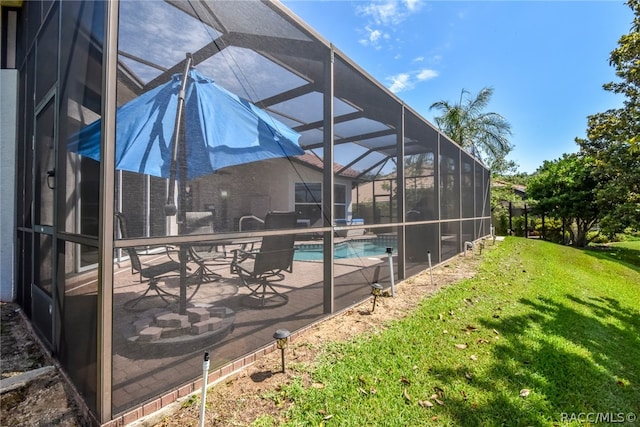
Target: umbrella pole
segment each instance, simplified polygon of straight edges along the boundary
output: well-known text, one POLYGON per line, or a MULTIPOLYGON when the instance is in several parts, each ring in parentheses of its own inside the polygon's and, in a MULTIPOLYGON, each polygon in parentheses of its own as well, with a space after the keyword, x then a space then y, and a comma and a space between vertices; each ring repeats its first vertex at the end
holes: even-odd
MULTIPOLYGON (((180 235, 185 234, 185 210, 184 212, 186 195, 186 174, 185 170, 186 166, 184 144, 181 144, 180 150, 181 154, 180 159, 181 164, 180 167, 179 191, 178 214, 177 212, 178 230, 180 235)), ((180 263, 180 284, 179 307, 179 314, 183 315, 186 314, 187 292, 187 263, 189 258, 187 250, 189 243, 185 244, 184 243, 180 245, 179 253, 180 263)))
MULTIPOLYGON (((192 56, 187 52, 184 72, 180 90, 178 96, 178 103, 175 121, 170 168, 168 194, 165 206, 165 216, 176 216, 177 210, 175 199, 175 186, 178 163, 178 158, 180 143, 180 139, 182 123, 182 116, 184 107, 186 87, 188 78, 188 73, 190 69, 192 61, 192 56)), ((180 217, 178 221, 180 225, 180 217)))
MULTIPOLYGON (((177 214, 178 234, 181 235, 185 233, 184 214, 184 208, 186 192, 186 153, 185 144, 180 142, 180 137, 183 133, 183 128, 184 124, 182 118, 184 108, 187 82, 192 60, 191 54, 187 52, 186 56, 185 67, 178 97, 178 102, 172 148, 172 155, 170 167, 169 184, 167 202, 165 206, 165 215, 172 216, 177 214), (176 178, 179 167, 178 187, 179 195, 178 207, 176 207, 174 195, 176 178)), ((186 314, 187 287, 187 246, 182 244, 179 251, 180 271, 180 281, 179 314, 183 315, 186 314)))

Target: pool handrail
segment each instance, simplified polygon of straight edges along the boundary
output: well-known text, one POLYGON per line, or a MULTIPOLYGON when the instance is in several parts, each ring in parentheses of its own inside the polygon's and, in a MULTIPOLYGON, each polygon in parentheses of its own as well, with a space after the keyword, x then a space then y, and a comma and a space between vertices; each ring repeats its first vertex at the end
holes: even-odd
POLYGON ((255 220, 263 224, 266 222, 262 219, 256 216, 252 215, 247 215, 240 217, 240 219, 238 221, 238 231, 242 232, 242 223, 244 220, 251 219, 255 220))

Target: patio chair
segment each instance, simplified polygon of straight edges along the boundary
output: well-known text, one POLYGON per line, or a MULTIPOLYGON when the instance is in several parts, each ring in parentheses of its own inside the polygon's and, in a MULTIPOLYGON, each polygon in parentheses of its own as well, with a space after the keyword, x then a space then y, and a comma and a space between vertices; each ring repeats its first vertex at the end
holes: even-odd
MULTIPOLYGON (((226 250, 224 245, 213 244, 209 243, 195 243, 189 247, 189 253, 193 261, 198 264, 198 268, 194 274, 201 278, 201 282, 209 282, 221 279, 221 275, 213 271, 210 267, 213 266, 228 265, 227 255, 226 250)), ((214 234, 214 216, 212 212, 185 212, 185 226, 187 234, 214 234)))
MULTIPOLYGON (((136 307, 141 301, 152 298, 159 298, 167 305, 177 302, 179 297, 159 287, 159 280, 169 277, 179 277, 180 263, 170 258, 158 264, 144 265, 141 260, 139 255, 134 247, 123 248, 129 256, 132 270, 132 274, 139 274, 140 283, 147 281, 147 288, 143 294, 125 303, 124 308, 131 310, 137 310, 136 307), (156 294, 149 294, 153 292, 156 294)), ((119 212, 114 215, 122 238, 128 238, 127 224, 125 216, 119 212)), ((143 307, 141 310, 147 309, 143 307)))
MULTIPOLYGON (((239 248, 233 251, 234 256, 231 265, 231 272, 238 275, 243 285, 251 291, 243 299, 244 304, 256 308, 271 308, 285 305, 288 301, 288 296, 277 291, 272 284, 281 281, 285 278, 284 272, 293 272, 293 262, 295 233, 284 235, 263 236, 260 246, 256 251, 245 251, 239 248)), ((282 229, 287 228, 294 229, 296 225, 296 214, 292 212, 270 212, 265 219, 265 229, 282 229)))

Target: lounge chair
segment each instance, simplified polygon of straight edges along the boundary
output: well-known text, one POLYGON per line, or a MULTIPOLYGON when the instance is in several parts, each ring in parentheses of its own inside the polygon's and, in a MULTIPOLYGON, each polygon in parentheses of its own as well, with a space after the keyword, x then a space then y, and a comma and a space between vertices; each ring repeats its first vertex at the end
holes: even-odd
MULTIPOLYGON (((146 266, 142 263, 138 253, 134 247, 123 248, 129 256, 132 270, 132 274, 139 274, 140 282, 148 281, 147 288, 143 294, 132 300, 127 301, 124 305, 125 309, 136 310, 136 306, 143 300, 154 298, 159 298, 167 305, 178 301, 179 297, 159 287, 159 280, 169 277, 179 277, 180 267, 180 263, 170 258, 158 264, 153 264, 146 266), (149 294, 151 290, 156 294, 149 294)), ((128 238, 127 224, 125 216, 120 213, 116 213, 115 218, 122 238, 128 238)))
MULTIPOLYGON (((250 290, 250 294, 242 300, 246 305, 256 308, 270 308, 285 305, 288 301, 288 296, 277 291, 272 284, 281 281, 285 278, 284 272, 292 273, 295 235, 292 231, 292 234, 282 235, 264 236, 257 251, 245 251, 239 248, 233 251, 233 259, 231 263, 231 272, 237 274, 244 285, 250 290)), ((296 229, 296 214, 292 212, 270 212, 265 219, 265 229, 296 229)))

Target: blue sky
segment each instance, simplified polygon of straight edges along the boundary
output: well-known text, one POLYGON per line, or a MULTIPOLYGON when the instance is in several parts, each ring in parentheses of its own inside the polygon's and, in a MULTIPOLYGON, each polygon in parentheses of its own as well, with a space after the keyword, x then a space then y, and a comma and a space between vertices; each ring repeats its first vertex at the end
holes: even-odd
POLYGON ((574 139, 585 136, 588 115, 622 106, 623 98, 602 90, 603 83, 617 80, 613 67, 609 65, 609 54, 615 48, 621 35, 629 33, 633 15, 630 8, 622 1, 436 1, 406 0, 356 1, 284 0, 283 4, 430 122, 438 112, 429 108, 432 103, 441 100, 457 102, 463 88, 475 95, 484 87, 494 87, 494 95, 487 110, 503 115, 512 126, 514 149, 509 158, 518 164, 520 172, 532 173, 546 160, 555 160, 563 154, 578 151, 574 139))

